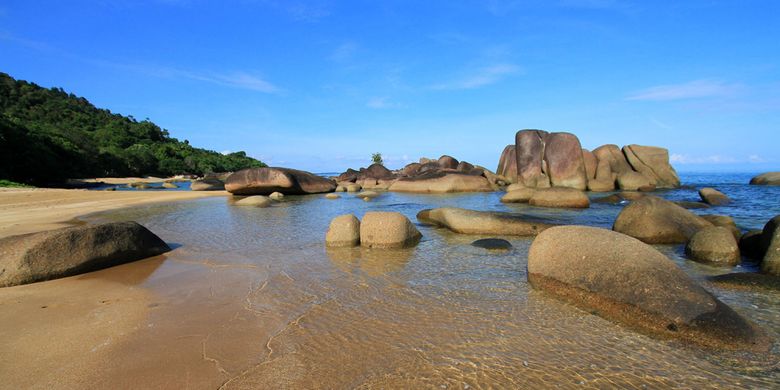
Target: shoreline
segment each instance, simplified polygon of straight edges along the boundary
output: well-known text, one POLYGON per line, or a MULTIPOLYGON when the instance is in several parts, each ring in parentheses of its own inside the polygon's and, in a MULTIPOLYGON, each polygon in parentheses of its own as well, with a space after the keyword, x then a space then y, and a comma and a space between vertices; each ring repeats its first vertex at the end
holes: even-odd
POLYGON ((19 188, 0 188, 0 238, 60 228, 73 225, 79 217, 98 212, 155 203, 161 203, 221 196, 226 197, 231 194, 225 191, 94 191, 79 189, 19 188))

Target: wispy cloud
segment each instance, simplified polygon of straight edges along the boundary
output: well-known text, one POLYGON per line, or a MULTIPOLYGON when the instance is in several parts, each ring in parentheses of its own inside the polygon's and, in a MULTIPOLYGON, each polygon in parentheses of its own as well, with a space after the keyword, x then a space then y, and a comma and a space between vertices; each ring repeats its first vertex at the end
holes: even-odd
POLYGON ((515 65, 506 63, 502 63, 481 68, 472 73, 458 79, 452 81, 434 85, 430 88, 436 90, 457 90, 474 89, 496 83, 507 77, 520 71, 519 67, 515 65))
POLYGON ((686 154, 672 154, 670 157, 670 162, 683 165, 694 164, 724 164, 747 163, 764 163, 770 161, 756 154, 751 155, 744 157, 739 157, 718 155, 698 156, 686 154))
POLYGON ((722 81, 705 79, 692 81, 686 83, 662 85, 657 86, 638 91, 630 95, 626 100, 665 101, 699 98, 721 97, 733 95, 744 88, 741 84, 731 83, 726 83, 722 81))
POLYGON ((403 106, 401 104, 392 102, 389 98, 385 97, 372 97, 367 101, 366 106, 370 108, 377 109, 382 109, 399 108, 403 106))
POLYGON ((352 59, 354 55, 358 48, 357 44, 351 41, 340 44, 340 45, 335 48, 329 57, 332 60, 338 62, 343 62, 352 59))
POLYGON ((257 76, 242 72, 235 72, 223 74, 201 74, 185 71, 179 73, 186 77, 196 80, 213 83, 219 85, 268 93, 277 93, 281 91, 278 87, 263 79, 257 76))

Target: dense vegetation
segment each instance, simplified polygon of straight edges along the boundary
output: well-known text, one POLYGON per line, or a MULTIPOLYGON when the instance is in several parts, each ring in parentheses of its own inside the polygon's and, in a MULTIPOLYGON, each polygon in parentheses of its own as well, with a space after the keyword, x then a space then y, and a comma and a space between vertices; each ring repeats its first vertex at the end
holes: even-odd
POLYGON ((154 175, 199 174, 233 171, 249 167, 258 167, 266 165, 240 152, 225 155, 212 151, 192 147, 187 140, 182 142, 170 136, 168 132, 148 120, 139 121, 95 107, 84 98, 67 93, 60 88, 47 89, 25 81, 18 81, 4 73, 0 73, 0 178, 30 184, 51 184, 61 182, 68 178, 154 175))

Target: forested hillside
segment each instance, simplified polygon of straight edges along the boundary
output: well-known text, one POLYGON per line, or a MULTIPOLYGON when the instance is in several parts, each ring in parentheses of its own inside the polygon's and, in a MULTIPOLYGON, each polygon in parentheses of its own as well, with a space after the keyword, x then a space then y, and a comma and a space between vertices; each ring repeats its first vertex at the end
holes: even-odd
POLYGON ((243 151, 225 155, 209 150, 192 147, 187 140, 182 142, 170 136, 168 132, 148 120, 139 121, 96 107, 84 98, 67 93, 60 88, 47 89, 26 81, 16 80, 4 73, 0 73, 0 178, 31 184, 54 184, 69 178, 123 176, 193 174, 233 171, 249 167, 266 166, 262 162, 247 156, 243 151))

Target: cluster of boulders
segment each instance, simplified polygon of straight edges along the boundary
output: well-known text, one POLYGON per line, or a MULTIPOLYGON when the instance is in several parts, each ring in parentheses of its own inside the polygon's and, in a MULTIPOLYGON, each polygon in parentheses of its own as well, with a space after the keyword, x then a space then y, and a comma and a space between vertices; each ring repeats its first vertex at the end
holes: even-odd
POLYGON ((343 215, 333 218, 326 234, 326 246, 331 248, 338 247, 353 247, 359 245, 366 248, 392 249, 413 247, 417 244, 422 236, 415 226, 404 215, 397 212, 386 212, 376 211, 365 213, 362 222, 352 214, 343 215))
POLYGON ((501 186, 508 184, 506 178, 497 175, 483 167, 476 166, 464 161, 460 161, 450 156, 444 155, 437 159, 420 158, 419 162, 411 163, 399 170, 392 171, 380 164, 373 164, 368 167, 359 170, 349 169, 334 179, 342 186, 358 185, 365 189, 380 189, 398 192, 429 193, 474 192, 488 192, 497 190, 501 186))
POLYGON ((601 192, 618 189, 625 190, 652 190, 656 188, 675 188, 680 186, 679 177, 669 162, 669 153, 665 148, 636 145, 628 145, 620 148, 616 145, 603 145, 591 151, 582 148, 579 139, 574 134, 562 132, 549 132, 541 130, 521 130, 516 133, 514 145, 508 145, 501 155, 496 173, 513 183, 518 183, 530 188, 564 187, 601 192))
POLYGON ((130 221, 71 227, 36 233, 7 237, 0 240, 0 288, 54 279, 93 271, 161 254, 170 250, 169 246, 152 232, 135 222, 130 221))

